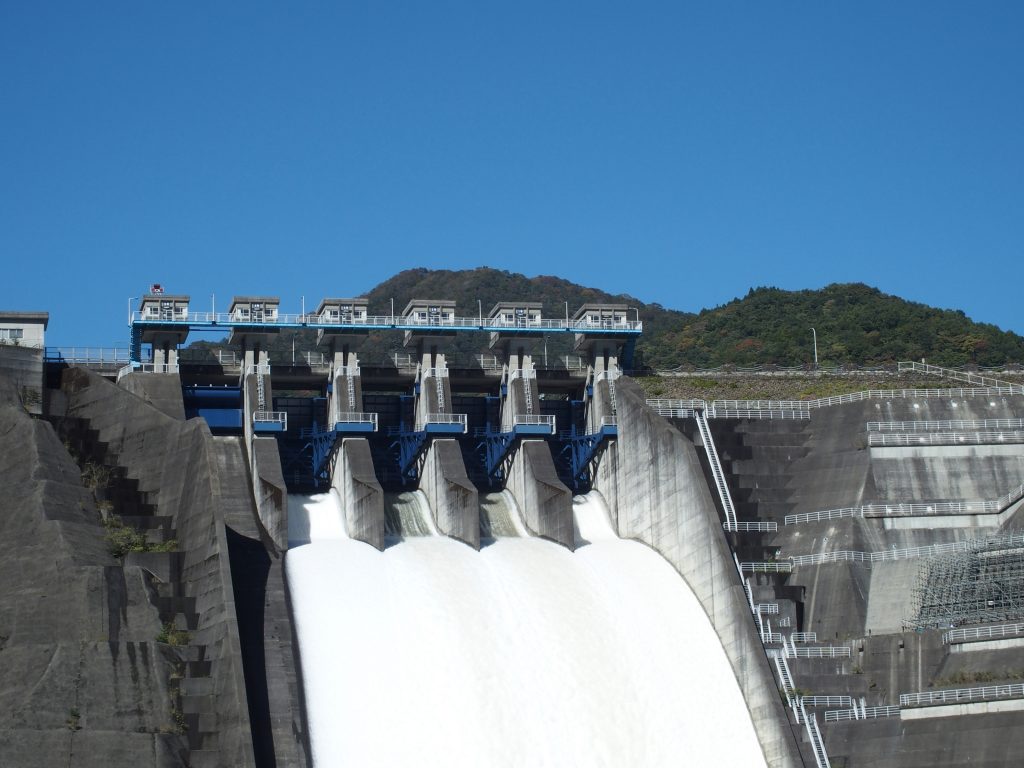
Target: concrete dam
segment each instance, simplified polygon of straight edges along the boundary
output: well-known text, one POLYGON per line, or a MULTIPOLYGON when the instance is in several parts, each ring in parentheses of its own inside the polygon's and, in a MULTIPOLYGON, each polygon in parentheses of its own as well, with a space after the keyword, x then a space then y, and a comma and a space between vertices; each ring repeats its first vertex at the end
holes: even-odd
POLYGON ((3 527, 11 551, 1 562, 0 762, 6 765, 300 766, 367 765, 674 765, 859 766, 1016 765, 1024 704, 1024 545, 1018 511, 1024 491, 1024 391, 1020 386, 937 369, 935 389, 865 392, 823 402, 648 401, 624 369, 639 327, 619 305, 590 305, 555 323, 524 301, 458 319, 452 303, 414 300, 401 315, 372 316, 357 300, 324 300, 316 312, 288 319, 269 297, 237 297, 227 318, 188 312, 187 297, 145 296, 133 321, 129 360, 70 360, 50 350, 0 347, 3 527), (316 330, 324 354, 280 362, 266 354, 267 336, 292 324, 316 330), (357 349, 369 328, 401 332, 410 353, 384 364, 360 362, 357 349), (187 331, 212 324, 230 333, 238 354, 188 359, 187 331), (579 358, 538 365, 532 353, 541 332, 571 334, 579 358), (469 330, 490 334, 492 355, 465 362, 445 355, 453 335, 469 330))

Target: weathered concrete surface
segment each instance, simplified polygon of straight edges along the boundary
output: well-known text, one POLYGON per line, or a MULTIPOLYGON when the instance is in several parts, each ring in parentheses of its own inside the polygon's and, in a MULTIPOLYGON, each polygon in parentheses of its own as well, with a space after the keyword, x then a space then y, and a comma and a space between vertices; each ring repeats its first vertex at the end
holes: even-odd
POLYGON ((338 491, 345 516, 346 531, 351 538, 365 542, 380 550, 384 549, 385 521, 383 491, 375 473, 369 444, 365 438, 344 438, 334 456, 331 477, 332 487, 338 491))
POLYGON ((271 437, 255 437, 250 444, 251 456, 252 487, 255 498, 260 521, 276 546, 282 551, 287 549, 288 521, 287 490, 281 466, 280 455, 277 440, 271 437))
POLYGON ((0 534, 6 549, 0 561, 0 765, 27 768, 66 765, 106 768, 145 766, 168 768, 187 765, 186 741, 176 733, 169 686, 175 660, 154 641, 161 627, 158 612, 150 601, 150 580, 139 567, 121 567, 109 553, 91 493, 82 486, 80 472, 48 423, 31 419, 14 394, 21 387, 0 377, 0 534))
POLYGON ((118 385, 147 402, 159 411, 177 420, 185 421, 185 414, 182 393, 182 386, 179 374, 158 374, 135 372, 122 377, 118 385))
POLYGON ((283 566, 283 555, 262 525, 252 493, 246 453, 240 437, 215 437, 218 477, 218 504, 223 513, 226 526, 250 717, 252 724, 256 766, 298 767, 308 765, 308 748, 302 702, 283 566))
POLYGON ((0 344, 0 378, 4 379, 17 395, 18 401, 32 415, 40 415, 43 411, 44 380, 43 375, 43 349, 18 346, 7 344, 0 344))
POLYGON ((692 442, 665 420, 647 410, 641 389, 625 377, 616 382, 619 437, 607 450, 598 467, 594 486, 605 496, 621 537, 639 539, 656 549, 679 571, 703 606, 719 636, 742 691, 769 766, 802 766, 798 748, 755 626, 692 442))
POLYGON ((460 540, 477 549, 480 545, 480 533, 478 491, 468 477, 459 445, 455 439, 435 439, 429 444, 424 458, 419 487, 426 497, 438 529, 446 535, 460 540))
POLYGON ((160 412, 140 398, 88 371, 73 368, 64 372, 62 387, 67 398, 67 417, 85 421, 96 432, 110 462, 123 468, 155 501, 161 515, 172 517, 181 551, 180 585, 188 599, 189 610, 181 616, 192 632, 188 649, 199 649, 204 665, 208 665, 208 689, 203 694, 183 697, 183 713, 197 725, 188 732, 195 763, 235 766, 254 765, 253 747, 233 591, 226 529, 219 505, 214 444, 206 423, 198 418, 183 423, 160 412))
POLYGON ((550 539, 571 549, 575 546, 571 493, 558 477, 548 445, 544 440, 522 440, 512 462, 506 483, 506 490, 511 492, 523 516, 526 527, 536 535, 550 539))

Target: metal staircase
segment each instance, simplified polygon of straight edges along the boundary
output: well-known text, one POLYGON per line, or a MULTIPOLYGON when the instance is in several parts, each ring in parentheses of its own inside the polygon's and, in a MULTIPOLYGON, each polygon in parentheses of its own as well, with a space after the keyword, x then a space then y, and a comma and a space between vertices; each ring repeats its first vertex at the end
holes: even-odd
POLYGON ((710 467, 726 518, 725 529, 734 531, 738 529, 735 510, 724 474, 717 453, 704 410, 699 408, 695 412, 695 417, 708 458, 710 467))

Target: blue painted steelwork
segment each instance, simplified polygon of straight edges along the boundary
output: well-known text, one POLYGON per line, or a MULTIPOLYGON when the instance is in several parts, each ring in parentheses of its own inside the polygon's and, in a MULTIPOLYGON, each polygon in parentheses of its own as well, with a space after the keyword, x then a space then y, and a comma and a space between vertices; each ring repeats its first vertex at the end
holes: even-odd
POLYGON ((564 443, 562 454, 568 457, 573 483, 573 490, 578 491, 590 485, 590 465, 597 457, 604 446, 606 440, 617 436, 617 425, 604 425, 599 432, 590 434, 579 434, 574 427, 570 432, 559 436, 560 441, 564 443))
POLYGON ((477 447, 478 451, 482 452, 487 476, 493 485, 503 481, 507 475, 506 461, 510 459, 517 440, 515 432, 501 432, 488 430, 482 433, 482 441, 477 447))
POLYGON ((362 435, 375 432, 372 423, 362 422, 337 422, 332 429, 321 429, 314 420, 311 428, 301 429, 300 434, 301 438, 309 441, 304 446, 302 452, 310 456, 314 480, 329 480, 328 468, 329 460, 336 449, 341 438, 350 435, 362 435))
POLYGON ((191 331, 218 331, 237 330, 255 333, 286 329, 301 329, 364 333, 370 331, 393 330, 425 333, 438 332, 450 333, 474 332, 513 333, 518 336, 540 336, 553 333, 596 334, 624 339, 631 358, 630 340, 634 341, 642 333, 642 322, 628 321, 621 325, 597 326, 571 321, 542 320, 540 325, 521 327, 494 325, 486 318, 457 318, 459 323, 439 325, 403 322, 403 318, 387 316, 371 317, 371 323, 324 323, 309 315, 285 315, 295 319, 260 323, 232 319, 228 313, 192 313, 182 320, 160 319, 143 319, 141 313, 133 312, 131 321, 132 343, 132 361, 141 361, 141 330, 148 328, 159 329, 187 329, 191 331))
POLYGON ((285 432, 285 425, 283 422, 275 421, 254 421, 253 426, 254 433, 281 433, 285 432))
POLYGON ((418 478, 419 474, 419 460, 425 451, 431 435, 428 431, 412 431, 400 429, 397 434, 398 439, 391 447, 397 447, 399 471, 403 485, 418 478))

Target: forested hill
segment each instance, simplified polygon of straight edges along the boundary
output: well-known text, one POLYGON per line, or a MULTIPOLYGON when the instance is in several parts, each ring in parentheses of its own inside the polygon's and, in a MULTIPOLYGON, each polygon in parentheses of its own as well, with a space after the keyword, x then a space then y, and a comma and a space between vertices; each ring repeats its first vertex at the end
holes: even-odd
POLYGON ((367 293, 372 306, 385 313, 392 297, 399 312, 411 297, 456 299, 459 313, 474 317, 481 302, 484 314, 498 300, 528 300, 544 302, 544 317, 563 317, 567 300, 570 313, 586 302, 616 302, 638 308, 645 330, 638 347, 644 364, 659 370, 684 365, 712 367, 730 363, 745 366, 761 364, 798 365, 813 362, 812 326, 817 334, 820 364, 869 365, 924 358, 937 365, 979 364, 985 366, 1024 361, 1024 338, 991 325, 975 323, 958 310, 942 310, 892 296, 863 284, 833 284, 819 290, 787 291, 775 288, 753 288, 745 297, 696 315, 646 303, 627 295, 614 295, 549 276, 529 278, 518 274, 484 268, 460 271, 407 270, 386 281, 367 293))
MULTIPOLYGON (((459 271, 416 269, 401 272, 362 295, 369 298, 371 314, 389 314, 392 300, 399 314, 411 298, 456 300, 458 315, 472 317, 503 300, 541 301, 547 318, 561 318, 586 302, 612 302, 638 309, 645 330, 637 347, 639 365, 662 370, 679 366, 714 367, 725 364, 794 366, 813 363, 812 327, 816 330, 820 364, 870 365, 923 359, 938 365, 958 366, 970 363, 987 366, 1024 362, 1024 337, 970 320, 960 311, 942 310, 888 295, 864 284, 833 284, 819 290, 787 291, 775 288, 753 288, 745 297, 696 314, 673 310, 626 295, 611 294, 551 276, 532 277, 486 268, 459 271)), ((368 361, 402 350, 399 333, 373 333, 365 343, 361 357, 368 361)), ((482 334, 468 334, 453 341, 455 356, 486 351, 487 338, 482 334)), ((548 353, 556 355, 569 351, 567 338, 555 334, 548 339, 548 353)), ((291 351, 292 335, 283 334, 270 346, 279 358, 291 351)), ((316 349, 312 331, 297 336, 295 350, 316 349)))
POLYGON ((975 323, 958 310, 942 310, 892 296, 863 284, 833 284, 819 290, 786 291, 775 288, 754 288, 743 298, 703 312, 682 326, 652 339, 648 362, 664 368, 674 360, 700 367, 730 363, 738 365, 768 364, 791 365, 813 362, 813 327, 816 331, 820 363, 865 365, 924 359, 933 364, 955 366, 973 363, 986 367, 1024 361, 1024 337, 989 324, 975 323))

